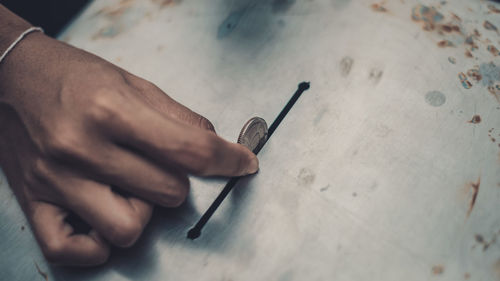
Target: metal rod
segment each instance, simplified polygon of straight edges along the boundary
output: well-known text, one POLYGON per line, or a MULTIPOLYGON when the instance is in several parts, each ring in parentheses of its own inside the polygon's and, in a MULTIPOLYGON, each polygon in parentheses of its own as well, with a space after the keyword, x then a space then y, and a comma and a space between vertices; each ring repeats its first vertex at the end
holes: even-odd
MULTIPOLYGON (((193 228, 190 229, 187 234, 187 238, 194 240, 201 235, 201 230, 211 217, 241 177, 232 177, 227 183, 221 192, 202 216, 193 228)), ((297 90, 270 126, 268 130, 267 140, 269 140, 274 132, 302 94, 302 93, 310 88, 310 82, 303 82, 298 85, 297 90)), ((265 143, 264 144, 257 146, 253 152, 257 155, 265 143)))

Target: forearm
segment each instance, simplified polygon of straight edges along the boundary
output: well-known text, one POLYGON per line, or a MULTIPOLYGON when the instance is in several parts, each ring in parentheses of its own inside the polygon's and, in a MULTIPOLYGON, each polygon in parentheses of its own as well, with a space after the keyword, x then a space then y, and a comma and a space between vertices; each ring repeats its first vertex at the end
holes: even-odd
POLYGON ((0 4, 0 53, 1 55, 20 34, 31 26, 28 22, 24 20, 10 11, 4 6, 0 4))

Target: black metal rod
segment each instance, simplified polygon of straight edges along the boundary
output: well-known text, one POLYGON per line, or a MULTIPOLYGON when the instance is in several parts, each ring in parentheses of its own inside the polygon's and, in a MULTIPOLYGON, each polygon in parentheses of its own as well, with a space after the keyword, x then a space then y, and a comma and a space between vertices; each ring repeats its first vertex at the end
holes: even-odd
MULTIPOLYGON (((187 237, 193 240, 197 238, 201 235, 201 231, 204 226, 215 212, 225 198, 236 184, 241 177, 232 177, 227 183, 221 192, 207 210, 202 216, 193 228, 188 231, 187 237)), ((267 140, 269 140, 272 135, 277 128, 290 110, 302 94, 302 93, 310 88, 310 82, 303 82, 298 85, 297 90, 276 118, 271 125, 268 130, 267 140)), ((257 155, 265 143, 262 145, 257 146, 253 152, 257 155)))

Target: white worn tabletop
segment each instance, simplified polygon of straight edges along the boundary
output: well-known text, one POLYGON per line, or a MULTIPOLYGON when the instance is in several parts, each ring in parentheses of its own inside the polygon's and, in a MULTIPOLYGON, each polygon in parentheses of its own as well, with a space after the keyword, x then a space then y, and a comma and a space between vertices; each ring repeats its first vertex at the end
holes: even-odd
POLYGON ((174 98, 213 121, 220 136, 234 141, 245 121, 257 115, 271 123, 302 81, 311 81, 311 89, 305 92, 259 155, 261 172, 240 182, 208 223, 201 237, 194 241, 186 239, 186 232, 195 223, 221 190, 226 180, 191 178, 192 188, 188 201, 180 209, 158 209, 137 245, 129 249, 115 249, 109 262, 99 268, 79 269, 51 267, 45 262, 3 175, 0 190, 0 280, 44 280, 36 265, 53 280, 382 280, 500 280, 500 40, 500 4, 490 1, 431 1, 391 0, 379 2, 364 0, 204 0, 123 1, 105 0, 92 2, 59 38, 98 55, 153 82, 174 98))

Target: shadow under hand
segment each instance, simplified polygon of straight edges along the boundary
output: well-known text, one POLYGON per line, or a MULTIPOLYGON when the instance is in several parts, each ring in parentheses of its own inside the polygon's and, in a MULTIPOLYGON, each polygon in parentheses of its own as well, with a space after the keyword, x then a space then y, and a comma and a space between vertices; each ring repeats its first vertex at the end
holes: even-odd
MULTIPOLYGON (((245 216, 250 212, 248 201, 251 201, 252 192, 249 186, 250 181, 256 175, 252 175, 240 179, 236 185, 228 195, 202 230, 201 236, 194 240, 188 239, 187 234, 188 230, 199 220, 202 214, 200 214, 193 220, 187 223, 188 227, 183 229, 181 233, 169 231, 164 233, 163 239, 169 243, 176 243, 180 244, 184 247, 201 251, 216 253, 224 253, 229 246, 240 241, 240 237, 236 234, 245 223, 245 216)), ((247 247, 254 243, 250 241, 246 241, 247 247)))
POLYGON ((192 220, 199 216, 189 199, 176 209, 172 209, 156 207, 151 220, 144 230, 142 235, 134 246, 125 249, 114 247, 111 251, 111 255, 109 261, 105 264, 101 266, 89 268, 81 268, 52 266, 51 271, 56 280, 108 280, 111 273, 116 272, 123 276, 132 280, 149 280, 148 276, 152 275, 157 271, 158 261, 158 253, 155 246, 161 237, 168 233, 175 236, 185 238, 184 230, 188 228, 192 220))

